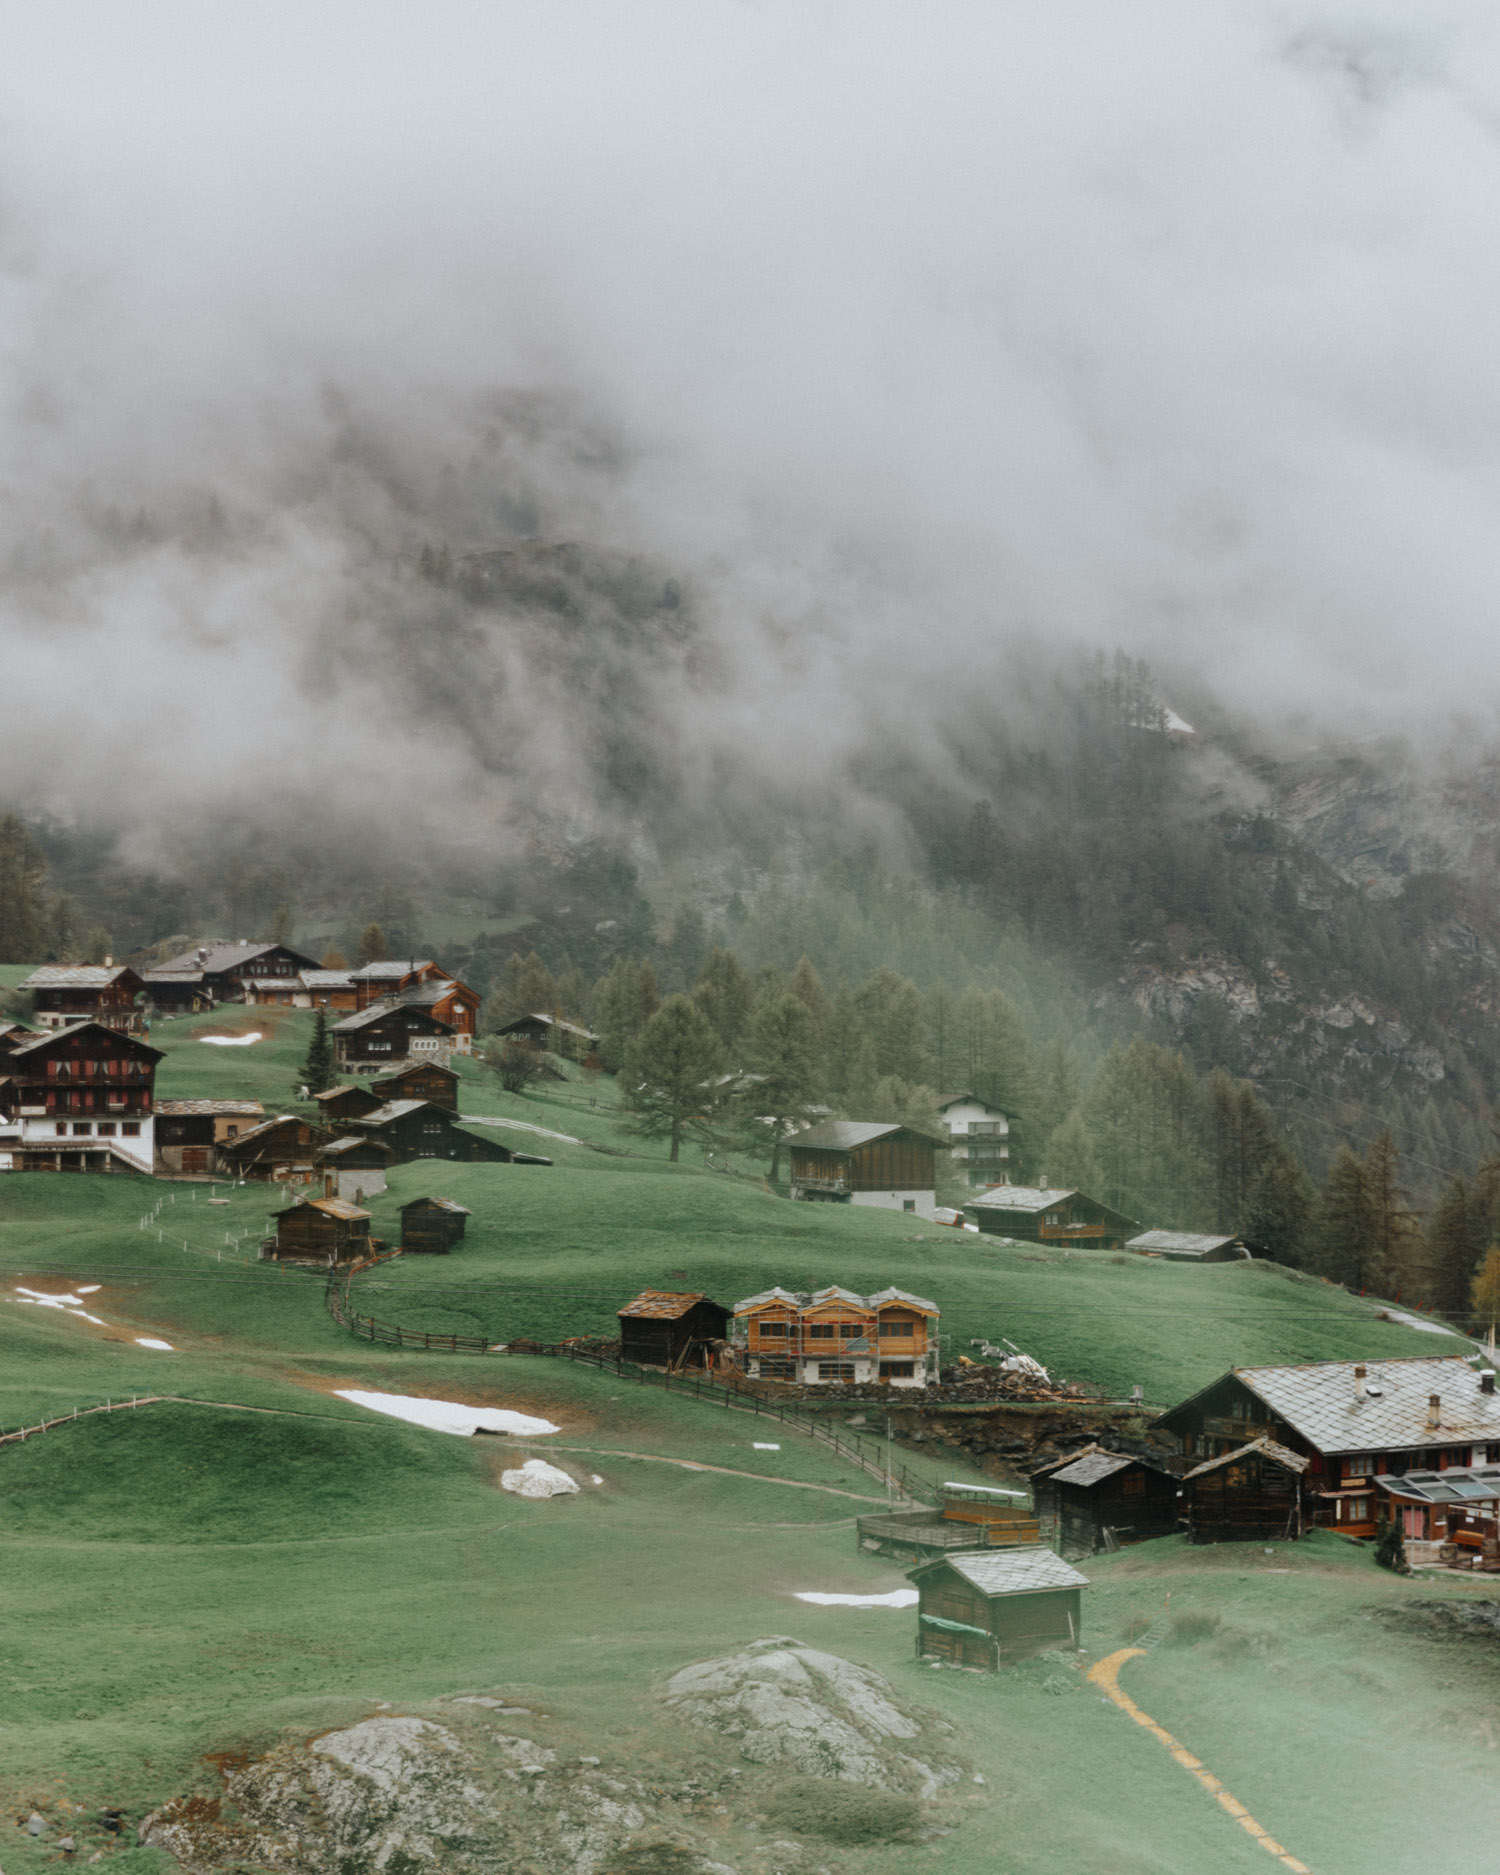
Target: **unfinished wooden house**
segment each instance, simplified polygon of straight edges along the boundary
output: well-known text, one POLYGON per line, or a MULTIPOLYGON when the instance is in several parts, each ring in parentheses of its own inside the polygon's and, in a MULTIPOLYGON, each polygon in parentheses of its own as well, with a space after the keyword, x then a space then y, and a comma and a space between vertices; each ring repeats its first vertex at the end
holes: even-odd
POLYGON ((1118 1249, 1138 1228, 1138 1222, 1072 1188, 1053 1189, 1044 1184, 1036 1187, 1002 1185, 966 1202, 965 1211, 981 1230, 1020 1241, 1118 1249))
POLYGON ((140 1037, 90 1020, 74 1023, 24 1039, 0 1056, 0 1170, 129 1171, 150 1174, 154 1163, 154 1073, 163 1054, 140 1037))
POLYGON ((619 1311, 621 1358, 643 1365, 677 1371, 686 1366, 713 1367, 715 1344, 725 1341, 731 1311, 698 1292, 671 1292, 647 1289, 619 1311))
POLYGON ((36 1026, 41 1029, 51 1029, 87 1019, 130 1034, 144 1034, 145 986, 141 977, 129 967, 109 964, 98 966, 48 965, 34 970, 18 986, 33 995, 36 1026))
POLYGON ((1461 1357, 1441 1356, 1364 1363, 1330 1362, 1296 1366, 1237 1368, 1159 1417, 1156 1427, 1176 1435, 1184 1453, 1198 1460, 1220 1456, 1265 1437, 1308 1459, 1304 1494, 1309 1521, 1364 1538, 1376 1534, 1376 1481, 1382 1476, 1500 1463, 1500 1400, 1491 1370, 1476 1371, 1461 1357))
POLYGON ((1191 1542, 1296 1540, 1304 1528, 1303 1483, 1309 1460, 1268 1438, 1262 1438, 1207 1461, 1185 1474, 1181 1483, 1183 1523, 1191 1542))
POLYGON ((338 1086, 313 1095, 312 1099, 318 1107, 320 1124, 332 1125, 361 1118, 381 1107, 387 1097, 376 1092, 372 1086, 348 1084, 338 1086))
POLYGON ((925 1510, 876 1513, 856 1518, 859 1547, 910 1562, 956 1550, 1034 1546, 1040 1541, 1040 1526, 1026 1491, 996 1486, 981 1486, 950 1482, 942 1485, 940 1512, 925 1510))
POLYGON ((1178 1262, 1199 1263, 1217 1263, 1247 1260, 1264 1255, 1264 1251, 1252 1246, 1238 1235, 1210 1235, 1167 1230, 1152 1230, 1133 1237, 1124 1246, 1127 1251, 1178 1262))
POLYGON ((341 1074, 379 1074, 415 1059, 435 1060, 444 1066, 454 1045, 453 1028, 426 1009, 381 1003, 344 1018, 330 1027, 336 1071, 341 1074))
POLYGON ((813 1293, 789 1292, 777 1287, 741 1301, 733 1310, 732 1350, 736 1363, 753 1379, 794 1381, 806 1385, 884 1384, 899 1388, 922 1388, 938 1379, 940 1311, 933 1302, 893 1287, 867 1297, 834 1285, 813 1293))
POLYGON ((1038 1515, 1056 1528, 1058 1552, 1068 1557, 1083 1557, 1124 1544, 1177 1532, 1179 1516, 1179 1479, 1164 1467, 1145 1458, 1107 1451, 1096 1444, 1040 1468, 1031 1475, 1038 1515))
POLYGON ((283 1181, 313 1175, 317 1153, 332 1140, 329 1131, 294 1115, 280 1115, 221 1142, 218 1148, 219 1160, 227 1175, 241 1178, 283 1181))
POLYGON ((1046 1547, 1036 1546, 1008 1550, 959 1552, 924 1562, 907 1573, 919 1592, 916 1650, 919 1658, 933 1658, 959 1665, 992 1669, 1049 1649, 1077 1649, 1081 1640, 1081 1591, 1088 1579, 1046 1547))
POLYGON ((219 1146, 265 1121, 264 1107, 258 1100, 169 1100, 157 1102, 154 1128, 155 1170, 159 1176, 204 1177, 220 1173, 219 1146))
POLYGON ((274 1234, 262 1242, 262 1259, 312 1264, 319 1266, 336 1266, 363 1260, 372 1253, 369 1212, 349 1202, 333 1197, 306 1197, 273 1217, 274 1234))
POLYGON ((382 1101, 415 1100, 426 1102, 455 1114, 459 1111, 459 1075, 451 1068, 431 1060, 413 1060, 390 1072, 379 1075, 371 1084, 371 1089, 382 1101))
POLYGON ((467 1220, 472 1214, 469 1208, 451 1199, 442 1197, 419 1197, 401 1206, 401 1251, 408 1254, 448 1254, 464 1236, 467 1220))
POLYGON ((936 1207, 935 1156, 943 1142, 900 1125, 840 1120, 824 1122, 793 1135, 789 1140, 791 1195, 794 1200, 845 1203, 891 1209, 933 1219, 936 1207))

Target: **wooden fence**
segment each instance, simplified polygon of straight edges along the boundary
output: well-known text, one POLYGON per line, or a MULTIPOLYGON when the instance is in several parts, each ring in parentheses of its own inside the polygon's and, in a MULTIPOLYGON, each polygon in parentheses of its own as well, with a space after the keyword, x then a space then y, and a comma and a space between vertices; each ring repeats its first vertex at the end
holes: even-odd
POLYGON ((0 1431, 0 1444, 24 1442, 29 1438, 64 1424, 70 1424, 83 1417, 134 1409, 142 1405, 160 1402, 164 1396, 149 1395, 139 1396, 134 1395, 127 1399, 111 1400, 86 1406, 77 1406, 31 1425, 6 1432, 0 1431))

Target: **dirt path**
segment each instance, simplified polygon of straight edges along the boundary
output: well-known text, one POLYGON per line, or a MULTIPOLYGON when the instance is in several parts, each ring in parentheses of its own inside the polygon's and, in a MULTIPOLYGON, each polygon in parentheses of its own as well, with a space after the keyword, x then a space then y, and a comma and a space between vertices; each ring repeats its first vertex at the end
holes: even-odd
POLYGON ((564 1451, 582 1455, 612 1457, 673 1465, 692 1471, 714 1473, 829 1494, 863 1503, 884 1506, 887 1500, 815 1483, 690 1460, 609 1448, 593 1448, 558 1445, 549 1439, 545 1443, 511 1439, 517 1447, 537 1451, 564 1451))
POLYGON ((1148 1731, 1171 1752, 1172 1757, 1213 1795, 1222 1808, 1265 1849, 1296 1875, 1312 1875, 1308 1867, 1275 1841, 1212 1773, 1178 1741, 1147 1714, 1118 1686, 1118 1672, 1130 1659, 1144 1656, 1146 1649, 1128 1646, 1108 1656, 1090 1669, 1087 1678, 1139 1725, 1148 1731))

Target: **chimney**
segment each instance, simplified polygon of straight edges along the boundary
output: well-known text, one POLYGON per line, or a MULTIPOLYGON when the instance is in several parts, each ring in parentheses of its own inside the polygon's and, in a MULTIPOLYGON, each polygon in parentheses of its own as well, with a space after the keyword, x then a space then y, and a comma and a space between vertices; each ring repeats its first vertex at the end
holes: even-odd
POLYGON ((1493 1395, 1495 1391, 1495 1371, 1491 1369, 1481 1369, 1479 1379, 1481 1392, 1487 1395, 1493 1395))
POLYGON ((1045 1191, 1049 1189, 1048 1180, 1045 1175, 1039 1175, 1038 1182, 1038 1190, 1045 1191))
POLYGON ((1366 1381, 1367 1369, 1362 1363, 1354 1367, 1353 1373, 1356 1402, 1362 1402, 1366 1396, 1366 1381))
POLYGON ((1440 1395, 1434 1394, 1429 1396, 1427 1422, 1428 1428, 1437 1428, 1441 1422, 1441 1415, 1440 1410, 1441 1404, 1440 1395))

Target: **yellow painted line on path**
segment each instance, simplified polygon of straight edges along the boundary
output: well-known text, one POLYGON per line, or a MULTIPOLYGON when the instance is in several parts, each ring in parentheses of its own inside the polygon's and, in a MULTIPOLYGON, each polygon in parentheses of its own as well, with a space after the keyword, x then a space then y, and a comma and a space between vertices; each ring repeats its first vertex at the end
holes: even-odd
POLYGON ((1195 1778, 1259 1845, 1297 1875, 1312 1875, 1307 1865, 1293 1856, 1263 1828, 1212 1773, 1177 1740, 1138 1706, 1118 1685, 1118 1673, 1126 1662, 1145 1653, 1144 1649, 1128 1646, 1099 1661, 1087 1674, 1088 1681, 1098 1687, 1119 1707, 1167 1748, 1175 1760, 1195 1778))

